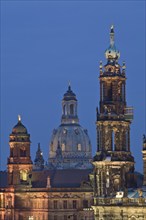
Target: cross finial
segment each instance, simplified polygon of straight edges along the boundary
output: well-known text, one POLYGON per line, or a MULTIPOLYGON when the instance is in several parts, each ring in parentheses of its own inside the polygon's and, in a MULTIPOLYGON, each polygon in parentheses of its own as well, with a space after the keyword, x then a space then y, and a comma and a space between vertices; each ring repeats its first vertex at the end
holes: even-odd
POLYGON ((69 80, 68 85, 68 90, 71 90, 71 82, 69 80))

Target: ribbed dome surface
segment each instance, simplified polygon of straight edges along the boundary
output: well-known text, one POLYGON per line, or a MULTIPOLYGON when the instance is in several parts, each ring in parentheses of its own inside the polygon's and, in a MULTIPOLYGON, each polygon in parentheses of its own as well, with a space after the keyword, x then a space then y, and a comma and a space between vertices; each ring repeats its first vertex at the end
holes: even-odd
POLYGON ((91 145, 90 140, 88 135, 87 130, 83 129, 79 124, 68 124, 66 125, 62 124, 56 129, 54 129, 51 140, 50 149, 50 158, 55 157, 57 148, 58 148, 58 143, 62 150, 62 156, 65 157, 80 157, 91 158, 91 145))

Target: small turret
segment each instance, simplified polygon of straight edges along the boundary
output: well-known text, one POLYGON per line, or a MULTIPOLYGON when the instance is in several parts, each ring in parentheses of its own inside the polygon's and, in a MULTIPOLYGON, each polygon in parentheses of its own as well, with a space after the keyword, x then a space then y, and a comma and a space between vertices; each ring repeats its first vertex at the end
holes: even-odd
POLYGON ((36 156, 34 162, 35 167, 38 168, 42 169, 44 167, 44 163, 43 152, 42 152, 40 147, 40 143, 38 143, 38 151, 37 149, 36 156))

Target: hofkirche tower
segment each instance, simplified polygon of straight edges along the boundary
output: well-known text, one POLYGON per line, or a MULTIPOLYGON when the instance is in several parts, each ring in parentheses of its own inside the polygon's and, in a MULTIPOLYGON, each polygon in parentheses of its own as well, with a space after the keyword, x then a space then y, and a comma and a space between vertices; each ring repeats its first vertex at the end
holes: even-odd
POLYGON ((126 85, 125 64, 121 67, 118 61, 120 56, 120 52, 116 49, 114 37, 114 29, 111 25, 110 36, 110 44, 109 48, 105 52, 105 56, 107 60, 106 65, 102 66, 102 62, 100 62, 100 74, 99 78, 100 84, 100 96, 99 111, 97 108, 97 119, 96 123, 97 129, 97 152, 95 157, 93 163, 95 167, 94 172, 94 185, 95 195, 99 197, 106 196, 110 196, 114 195, 119 191, 123 191, 123 193, 126 193, 126 187, 130 186, 133 181, 134 159, 130 151, 130 126, 132 118, 132 108, 127 108, 125 85, 126 85))

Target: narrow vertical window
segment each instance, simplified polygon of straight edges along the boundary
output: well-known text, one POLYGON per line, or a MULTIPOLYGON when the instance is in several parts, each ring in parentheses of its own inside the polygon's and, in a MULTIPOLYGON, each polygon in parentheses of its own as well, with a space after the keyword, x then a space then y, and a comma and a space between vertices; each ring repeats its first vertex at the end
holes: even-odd
POLYGON ((97 151, 101 150, 100 147, 100 131, 97 127, 97 151))
POLYGON ((10 157, 13 157, 13 152, 14 148, 10 148, 10 157))
POLYGON ((70 114, 73 115, 74 115, 74 105, 72 103, 70 106, 70 114))
POLYGON ((88 200, 83 200, 83 208, 88 208, 88 200))
POLYGON ((66 200, 64 201, 63 202, 63 209, 67 209, 67 200, 66 200))
POLYGON ((61 147, 62 149, 62 151, 65 151, 65 144, 63 142, 61 147))
POLYGON ((126 85, 122 84, 122 101, 125 101, 125 86, 126 85))
POLYGON ((101 101, 103 101, 104 97, 104 86, 102 82, 101 87, 101 101))
POLYGON ((66 115, 66 106, 64 104, 63 109, 63 115, 66 115))
POLYGON ((115 149, 115 133, 116 132, 112 131, 112 151, 116 150, 115 149))
POLYGON ((57 209, 57 200, 55 200, 54 203, 54 209, 57 209))
POLYGON ((77 146, 77 150, 80 151, 81 151, 81 144, 78 144, 77 146))
POLYGON ((129 151, 129 133, 130 132, 126 131, 126 151, 129 151))
POLYGON ((76 209, 77 207, 77 201, 75 200, 73 200, 73 209, 76 209))

